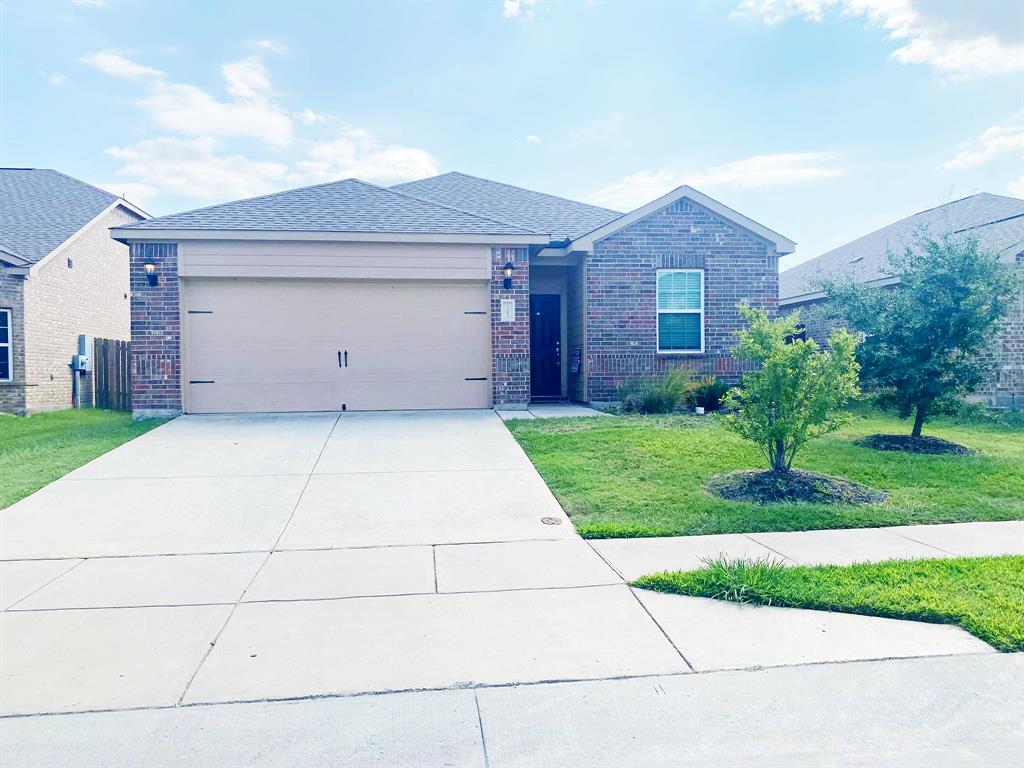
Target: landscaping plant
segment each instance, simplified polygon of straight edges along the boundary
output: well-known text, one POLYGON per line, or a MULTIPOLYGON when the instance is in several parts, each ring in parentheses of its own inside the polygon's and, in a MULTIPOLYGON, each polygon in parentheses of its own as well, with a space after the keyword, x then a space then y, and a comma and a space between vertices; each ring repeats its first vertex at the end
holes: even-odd
POLYGON ((812 340, 791 339, 797 333, 798 313, 772 320, 765 309, 740 306, 740 312, 749 325, 738 333, 740 342, 734 353, 738 358, 755 363, 758 369, 744 375, 741 386, 730 390, 723 399, 723 405, 732 412, 724 417, 728 428, 757 445, 774 472, 789 472, 796 454, 807 441, 835 431, 852 418, 843 408, 858 395, 858 366, 855 356, 858 339, 843 328, 834 330, 829 339, 829 348, 822 349, 812 340))
POLYGON ((678 406, 698 385, 689 369, 677 369, 668 372, 660 377, 633 380, 625 383, 619 390, 619 398, 622 404, 622 410, 627 413, 660 414, 673 412, 678 406))
POLYGON ((721 406, 721 401, 730 386, 716 376, 711 375, 700 379, 695 387, 687 396, 686 401, 693 408, 702 407, 708 412, 719 410, 721 406))
POLYGON ((900 276, 900 286, 886 287, 858 284, 851 278, 823 283, 831 313, 866 335, 857 353, 863 382, 876 393, 875 398, 880 407, 892 409, 903 419, 914 416, 911 438, 920 438, 923 426, 933 413, 954 413, 964 398, 982 382, 990 364, 983 355, 992 343, 996 326, 1019 297, 1020 278, 1009 265, 1002 264, 997 254, 980 251, 977 239, 944 235, 936 240, 922 234, 901 254, 888 254, 892 274, 900 276))

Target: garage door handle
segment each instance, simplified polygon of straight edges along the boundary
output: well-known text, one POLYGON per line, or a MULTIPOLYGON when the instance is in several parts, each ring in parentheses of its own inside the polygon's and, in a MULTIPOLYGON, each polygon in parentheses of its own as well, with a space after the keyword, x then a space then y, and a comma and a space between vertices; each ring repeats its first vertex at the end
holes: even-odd
POLYGON ((338 367, 348 367, 348 352, 346 349, 343 354, 343 352, 339 350, 337 354, 338 354, 338 367))

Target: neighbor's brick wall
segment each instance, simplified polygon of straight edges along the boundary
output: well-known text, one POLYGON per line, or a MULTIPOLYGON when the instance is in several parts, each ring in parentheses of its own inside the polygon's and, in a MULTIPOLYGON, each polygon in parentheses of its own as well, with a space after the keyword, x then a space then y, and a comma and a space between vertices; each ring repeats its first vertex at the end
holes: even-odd
POLYGON ((840 319, 830 318, 825 315, 826 302, 821 299, 794 305, 788 305, 780 309, 780 314, 789 314, 799 310, 799 322, 805 326, 808 338, 814 339, 820 344, 825 344, 832 330, 845 325, 844 321, 840 319))
MULTIPOLYGON (((119 206, 79 235, 69 246, 40 266, 36 267, 24 282, 24 341, 25 411, 32 412, 67 408, 72 406, 72 373, 69 366, 72 356, 78 352, 78 335, 127 340, 129 335, 128 247, 109 238, 109 228, 132 223, 142 218, 119 206)), ((89 406, 92 402, 92 375, 87 373, 80 378, 83 389, 82 405, 89 406)))
POLYGON ((530 372, 529 363, 530 341, 529 292, 529 271, 528 248, 492 248, 491 311, 492 335, 492 380, 493 402, 495 407, 524 406, 530 401, 530 372), (502 299, 516 299, 515 322, 501 323, 501 308, 500 303, 502 299), (503 289, 503 267, 509 261, 516 265, 511 290, 503 289))
POLYGON ((0 382, 0 412, 23 414, 25 410, 24 329, 23 292, 25 281, 22 277, 6 273, 0 266, 0 309, 11 309, 11 338, 13 342, 12 365, 12 380, 8 382, 0 382))
POLYGON ((181 413, 181 335, 179 301, 179 282, 177 266, 177 243, 131 243, 131 363, 133 412, 138 417, 181 413), (157 286, 149 286, 142 264, 150 260, 155 263, 159 282, 157 286))
MULTIPOLYGON (((1010 311, 1001 324, 999 334, 993 345, 991 356, 994 367, 992 372, 976 393, 990 405, 1002 407, 1024 408, 1024 288, 1010 311)), ((1019 271, 1024 270, 1024 251, 1016 256, 1016 265, 1019 271)))
POLYGON ((735 382, 744 368, 730 353, 737 342, 735 332, 745 325, 736 307, 743 302, 776 312, 778 299, 778 259, 773 246, 688 200, 682 200, 596 243, 587 264, 587 399, 596 402, 617 401, 617 390, 627 379, 660 374, 670 369, 686 367, 703 374, 713 374, 735 382), (704 354, 657 354, 656 343, 656 270, 675 268, 704 269, 705 277, 704 354))

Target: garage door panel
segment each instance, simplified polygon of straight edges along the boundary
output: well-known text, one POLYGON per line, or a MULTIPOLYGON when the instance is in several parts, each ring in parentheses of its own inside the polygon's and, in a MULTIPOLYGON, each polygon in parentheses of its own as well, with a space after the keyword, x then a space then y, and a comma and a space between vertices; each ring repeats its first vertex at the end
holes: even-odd
POLYGON ((184 280, 183 292, 186 315, 186 408, 192 412, 338 410, 344 405, 351 410, 490 407, 490 322, 487 314, 488 286, 482 283, 384 283, 326 280, 192 279, 184 280))

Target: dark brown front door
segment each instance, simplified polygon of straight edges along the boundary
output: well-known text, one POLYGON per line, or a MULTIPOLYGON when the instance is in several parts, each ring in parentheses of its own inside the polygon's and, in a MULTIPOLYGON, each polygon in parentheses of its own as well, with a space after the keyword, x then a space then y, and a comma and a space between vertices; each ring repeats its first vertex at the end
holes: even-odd
POLYGON ((536 398, 558 398, 561 394, 561 351, 560 347, 561 329, 560 325, 561 311, 559 295, 535 294, 530 296, 530 343, 531 397, 536 398))

